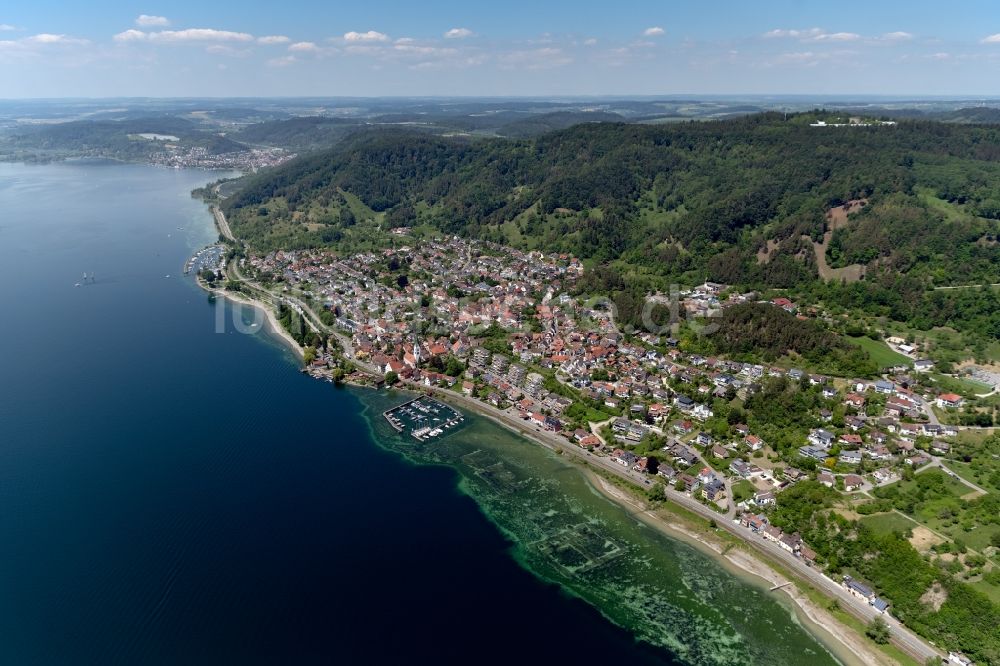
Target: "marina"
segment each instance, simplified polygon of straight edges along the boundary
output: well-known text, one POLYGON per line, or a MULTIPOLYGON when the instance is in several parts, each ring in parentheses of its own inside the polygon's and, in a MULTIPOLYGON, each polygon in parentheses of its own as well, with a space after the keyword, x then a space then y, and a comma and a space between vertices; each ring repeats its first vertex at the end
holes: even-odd
POLYGON ((191 273, 196 274, 205 269, 216 271, 224 267, 224 246, 220 244, 215 244, 204 248, 195 253, 186 263, 184 269, 185 276, 191 273))
POLYGON ((454 430, 464 421, 463 415, 455 409, 430 397, 420 396, 383 412, 383 416, 396 431, 402 433, 407 433, 419 441, 424 441, 435 438, 454 430))

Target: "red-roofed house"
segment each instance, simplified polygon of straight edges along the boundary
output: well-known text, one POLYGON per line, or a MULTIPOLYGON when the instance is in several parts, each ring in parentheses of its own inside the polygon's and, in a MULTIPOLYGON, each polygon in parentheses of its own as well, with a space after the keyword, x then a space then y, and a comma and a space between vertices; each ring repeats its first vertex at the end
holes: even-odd
POLYGON ((959 395, 952 393, 946 393, 938 396, 936 402, 937 405, 942 408, 955 407, 961 407, 965 400, 959 395))

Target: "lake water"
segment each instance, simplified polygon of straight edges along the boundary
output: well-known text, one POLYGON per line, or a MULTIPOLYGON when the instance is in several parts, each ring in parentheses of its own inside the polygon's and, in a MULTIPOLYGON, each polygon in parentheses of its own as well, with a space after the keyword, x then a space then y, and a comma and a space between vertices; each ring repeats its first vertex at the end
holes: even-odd
POLYGON ((61 164, 37 166, 0 164, 0 618, 0 662, 12 664, 238 664, 530 662, 663 664, 682 663, 834 663, 773 596, 732 576, 692 548, 653 532, 593 491, 580 473, 554 455, 472 415, 460 432, 423 444, 394 434, 379 414, 405 396, 332 387, 297 373, 292 355, 267 336, 216 331, 217 304, 180 274, 188 254, 216 238, 207 210, 188 193, 219 174, 128 165, 61 164))

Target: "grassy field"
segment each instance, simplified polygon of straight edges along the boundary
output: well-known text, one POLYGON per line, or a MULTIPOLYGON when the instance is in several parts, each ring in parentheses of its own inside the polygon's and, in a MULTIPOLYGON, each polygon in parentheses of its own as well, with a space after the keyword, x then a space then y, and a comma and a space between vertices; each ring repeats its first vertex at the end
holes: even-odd
POLYGON ((931 373, 930 377, 941 390, 945 392, 955 392, 968 398, 972 398, 979 394, 986 394, 993 388, 988 385, 980 382, 965 378, 943 375, 939 373, 931 373))
POLYGON ((868 515, 860 519, 862 523, 870 527, 877 532, 904 532, 918 526, 918 523, 905 515, 895 512, 868 515))
POLYGON ((991 485, 990 478, 995 471, 992 466, 988 465, 984 466, 980 465, 975 468, 968 463, 957 460, 948 460, 945 464, 950 469, 963 478, 979 486, 989 490, 991 485))
POLYGON ((752 483, 746 480, 741 480, 732 486, 732 494, 734 502, 739 502, 754 496, 756 490, 752 483))
POLYGON ((912 361, 907 357, 890 349, 884 342, 873 340, 865 336, 859 337, 850 337, 851 341, 869 353, 873 360, 883 368, 892 367, 896 365, 909 365, 912 361))
POLYGON ((995 604, 1000 604, 1000 586, 994 585, 982 580, 969 583, 971 586, 984 594, 992 600, 995 604))
POLYGON ((965 220, 971 216, 958 205, 952 203, 937 197, 931 188, 921 187, 916 189, 919 199, 930 208, 940 213, 950 222, 957 222, 965 220))

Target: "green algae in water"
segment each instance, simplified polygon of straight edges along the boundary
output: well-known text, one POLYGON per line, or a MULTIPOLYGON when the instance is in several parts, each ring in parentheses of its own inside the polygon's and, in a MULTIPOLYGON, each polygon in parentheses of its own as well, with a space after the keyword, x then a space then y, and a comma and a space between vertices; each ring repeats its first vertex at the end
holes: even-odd
POLYGON ((359 391, 376 442, 416 463, 448 465, 460 474, 460 489, 475 500, 483 512, 513 543, 512 553, 519 563, 536 575, 589 602, 613 622, 631 631, 637 638, 666 649, 682 661, 693 664, 836 664, 836 660, 797 623, 791 612, 766 591, 738 579, 706 555, 641 523, 628 511, 595 491, 580 471, 549 450, 508 431, 477 415, 467 415, 465 428, 425 443, 397 434, 380 416, 382 411, 402 401, 407 394, 359 391))

